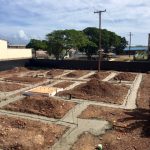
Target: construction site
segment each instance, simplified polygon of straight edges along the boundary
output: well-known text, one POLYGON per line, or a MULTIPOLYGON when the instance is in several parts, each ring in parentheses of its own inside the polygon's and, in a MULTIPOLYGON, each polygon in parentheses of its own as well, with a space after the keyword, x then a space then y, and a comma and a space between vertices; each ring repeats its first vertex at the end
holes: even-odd
POLYGON ((116 71, 102 71, 98 72, 93 70, 75 70, 53 69, 34 69, 21 67, 17 67, 10 70, 2 71, 0 73, 0 149, 9 150, 81 150, 100 150, 99 145, 104 150, 142 150, 140 149, 149 150, 150 137, 150 86, 149 73, 120 72, 116 71))

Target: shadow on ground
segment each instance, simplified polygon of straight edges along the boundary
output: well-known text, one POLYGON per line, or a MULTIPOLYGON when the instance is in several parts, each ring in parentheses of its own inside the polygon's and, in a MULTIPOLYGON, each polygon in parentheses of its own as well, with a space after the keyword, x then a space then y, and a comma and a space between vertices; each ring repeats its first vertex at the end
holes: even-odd
POLYGON ((118 119, 118 121, 124 123, 129 122, 125 127, 119 126, 121 127, 117 127, 117 130, 121 130, 123 132, 131 132, 139 128, 141 131, 141 137, 150 137, 150 109, 146 109, 138 108, 139 109, 135 109, 134 111, 129 112, 125 112, 125 116, 126 115, 130 117, 126 117, 122 119, 118 119))

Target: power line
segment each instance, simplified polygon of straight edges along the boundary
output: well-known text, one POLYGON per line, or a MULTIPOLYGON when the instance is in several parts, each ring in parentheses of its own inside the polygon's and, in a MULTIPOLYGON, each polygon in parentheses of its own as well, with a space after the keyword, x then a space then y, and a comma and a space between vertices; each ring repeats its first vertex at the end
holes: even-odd
POLYGON ((102 51, 101 40, 102 36, 101 31, 101 16, 103 12, 106 12, 106 8, 105 10, 100 11, 102 10, 98 11, 95 11, 94 14, 96 13, 99 14, 99 54, 98 67, 98 73, 100 71, 101 65, 102 51))

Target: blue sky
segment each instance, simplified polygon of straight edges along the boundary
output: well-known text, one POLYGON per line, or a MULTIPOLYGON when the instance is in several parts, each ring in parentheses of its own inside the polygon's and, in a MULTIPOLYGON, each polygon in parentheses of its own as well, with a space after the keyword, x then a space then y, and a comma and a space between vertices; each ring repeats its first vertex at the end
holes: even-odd
POLYGON ((128 41, 129 37, 129 32, 133 32, 132 43, 134 45, 147 45, 148 41, 148 34, 150 31, 150 4, 149 0, 57 0, 59 1, 53 0, 0 0, 0 38, 4 38, 14 42, 22 42, 27 41, 31 38, 43 39, 47 33, 49 33, 54 30, 61 29, 76 29, 81 30, 89 26, 94 27, 98 27, 98 15, 93 13, 96 10, 100 10, 107 9, 107 12, 103 14, 102 19, 102 27, 115 32, 121 36, 125 36, 128 41))

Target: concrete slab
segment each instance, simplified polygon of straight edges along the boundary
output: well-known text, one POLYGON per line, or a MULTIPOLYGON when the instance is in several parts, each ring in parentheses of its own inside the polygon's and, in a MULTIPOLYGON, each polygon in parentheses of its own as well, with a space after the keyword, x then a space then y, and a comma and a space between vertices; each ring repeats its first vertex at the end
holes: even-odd
POLYGON ((24 92, 25 95, 42 95, 49 96, 53 96, 58 92, 63 91, 63 88, 59 88, 44 86, 40 86, 35 88, 34 88, 30 90, 24 92))

